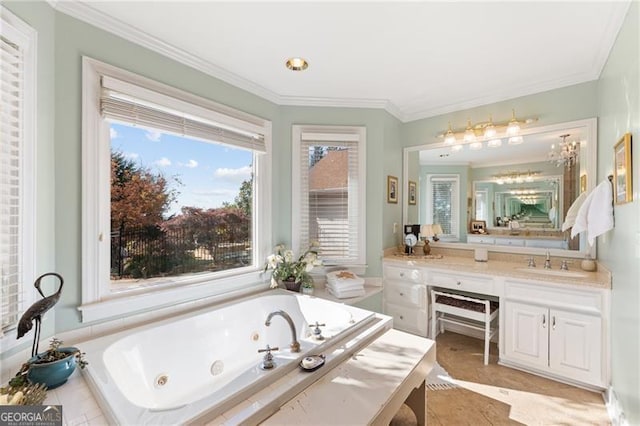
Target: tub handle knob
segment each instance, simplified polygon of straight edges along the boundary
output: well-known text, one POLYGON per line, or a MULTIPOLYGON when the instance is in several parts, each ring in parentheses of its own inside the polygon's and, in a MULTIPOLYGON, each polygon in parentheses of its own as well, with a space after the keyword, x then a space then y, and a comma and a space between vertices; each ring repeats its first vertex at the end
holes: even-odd
POLYGON ((320 329, 320 327, 324 327, 327 325, 325 324, 320 324, 320 323, 316 321, 315 324, 310 324, 316 328, 313 331, 313 338, 316 340, 323 340, 325 339, 323 335, 322 337, 322 332, 320 329))
POLYGON ((264 354, 264 358, 262 358, 262 364, 260 364, 260 368, 264 370, 271 370, 274 366, 275 368, 276 364, 273 360, 273 356, 270 351, 276 351, 280 348, 272 348, 271 346, 267 345, 267 347, 263 349, 258 349, 258 353, 266 352, 266 354, 264 354))

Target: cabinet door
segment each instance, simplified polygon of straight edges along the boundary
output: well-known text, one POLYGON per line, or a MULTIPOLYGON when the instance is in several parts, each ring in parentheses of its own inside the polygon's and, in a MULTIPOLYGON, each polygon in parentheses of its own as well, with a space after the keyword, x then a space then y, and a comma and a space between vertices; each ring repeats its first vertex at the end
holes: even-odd
POLYGON ((549 320, 547 308, 510 301, 505 301, 505 331, 504 335, 505 339, 505 356, 515 361, 521 361, 533 366, 548 367, 548 351, 549 345, 548 336, 549 320))
POLYGON ((593 316, 551 309, 550 314, 550 349, 549 358, 550 366, 554 371, 573 379, 601 386, 601 345, 602 341, 601 328, 601 318, 593 316))

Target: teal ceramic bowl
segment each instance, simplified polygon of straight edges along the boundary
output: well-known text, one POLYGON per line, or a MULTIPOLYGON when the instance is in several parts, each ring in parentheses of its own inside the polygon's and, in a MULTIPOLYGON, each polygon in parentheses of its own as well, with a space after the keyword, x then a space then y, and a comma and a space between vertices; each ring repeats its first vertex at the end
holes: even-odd
POLYGON ((32 383, 41 383, 46 385, 48 389, 53 389, 65 383, 70 375, 73 373, 76 367, 77 360, 74 354, 79 350, 74 347, 64 347, 57 350, 61 352, 69 353, 69 356, 51 363, 41 364, 36 363, 45 353, 41 353, 29 359, 28 364, 30 364, 27 376, 28 380, 32 383))

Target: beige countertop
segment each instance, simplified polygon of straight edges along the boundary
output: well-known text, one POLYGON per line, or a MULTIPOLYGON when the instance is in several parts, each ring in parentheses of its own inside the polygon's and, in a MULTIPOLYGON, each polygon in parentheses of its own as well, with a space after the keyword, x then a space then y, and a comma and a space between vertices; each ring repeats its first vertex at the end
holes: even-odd
POLYGON ((568 271, 560 271, 560 260, 552 257, 552 269, 546 271, 539 257, 536 258, 537 268, 528 268, 526 261, 489 260, 488 262, 477 262, 472 258, 445 254, 440 258, 433 256, 391 254, 384 257, 384 261, 403 266, 414 266, 465 273, 470 273, 538 281, 542 283, 564 284, 605 289, 611 289, 611 273, 598 263, 598 272, 587 272, 580 269, 580 259, 572 260, 568 271))

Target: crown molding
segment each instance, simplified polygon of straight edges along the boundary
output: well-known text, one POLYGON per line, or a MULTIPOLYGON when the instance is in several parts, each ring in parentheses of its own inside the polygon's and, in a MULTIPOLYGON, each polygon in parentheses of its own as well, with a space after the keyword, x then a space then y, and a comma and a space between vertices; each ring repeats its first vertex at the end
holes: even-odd
POLYGON ((261 97, 276 104, 280 104, 280 96, 272 91, 222 68, 161 40, 95 9, 86 3, 75 1, 48 0, 49 4, 56 10, 84 22, 153 51, 178 62, 221 80, 227 83, 261 97))

